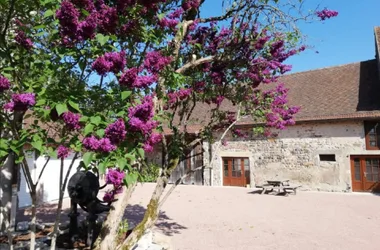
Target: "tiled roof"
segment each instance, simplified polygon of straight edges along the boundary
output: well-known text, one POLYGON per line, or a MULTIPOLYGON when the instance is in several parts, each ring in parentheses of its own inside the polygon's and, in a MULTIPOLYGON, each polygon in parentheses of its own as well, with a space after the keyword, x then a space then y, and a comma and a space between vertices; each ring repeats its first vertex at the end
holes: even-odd
MULTIPOLYGON (((361 62, 332 67, 291 74, 280 77, 279 82, 285 83, 285 86, 290 89, 288 96, 289 104, 302 107, 296 117, 296 122, 337 120, 348 119, 356 119, 360 120, 367 119, 380 118, 380 82, 378 75, 377 60, 370 60, 361 62)), ((209 110, 215 106, 199 103, 195 107, 188 126, 188 132, 193 133, 199 131, 208 119, 209 110)), ((229 102, 223 102, 222 109, 225 110, 236 111, 237 108, 229 102)), ((243 125, 253 125, 252 118, 246 118, 241 120, 238 124, 243 125)), ((271 89, 275 87, 275 83, 261 86, 262 89, 271 89)))
POLYGON ((361 62, 292 74, 286 75, 280 79, 289 89, 289 104, 302 107, 300 111, 296 116, 296 120, 321 120, 334 119, 355 118, 380 117, 380 81, 378 75, 377 60, 370 60, 361 62))

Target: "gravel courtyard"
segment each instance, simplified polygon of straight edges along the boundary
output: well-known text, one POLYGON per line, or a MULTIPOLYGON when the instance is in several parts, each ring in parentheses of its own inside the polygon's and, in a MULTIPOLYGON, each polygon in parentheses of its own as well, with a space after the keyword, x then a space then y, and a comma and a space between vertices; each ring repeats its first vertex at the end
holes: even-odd
MULTIPOLYGON (((354 249, 376 250, 380 249, 380 196, 365 194, 324 193, 312 192, 300 192, 295 196, 291 195, 287 197, 279 196, 252 194, 252 189, 240 188, 188 186, 179 186, 172 194, 163 207, 163 213, 156 226, 172 237, 175 248, 179 250, 212 250, 263 249, 296 250, 329 249, 327 250, 343 249, 347 250, 354 249)), ((150 184, 138 185, 134 195, 128 217, 141 213, 148 201, 154 185, 150 184)))
MULTIPOLYGON (((380 196, 368 194, 343 193, 300 192, 296 195, 280 196, 252 194, 252 189, 242 188, 224 187, 178 186, 166 202, 156 226, 165 234, 171 236, 176 250, 298 250, 380 250, 380 196)), ((142 218, 147 204, 154 188, 154 184, 139 184, 136 189, 126 213, 130 226, 136 225, 142 218)), ((53 222, 56 204, 53 203, 38 209, 38 220, 45 222, 53 222)), ((65 199, 62 223, 68 223, 69 199, 65 199)), ((18 216, 22 220, 29 215, 21 209, 18 216)), ((82 219, 87 213, 82 213, 82 219)))

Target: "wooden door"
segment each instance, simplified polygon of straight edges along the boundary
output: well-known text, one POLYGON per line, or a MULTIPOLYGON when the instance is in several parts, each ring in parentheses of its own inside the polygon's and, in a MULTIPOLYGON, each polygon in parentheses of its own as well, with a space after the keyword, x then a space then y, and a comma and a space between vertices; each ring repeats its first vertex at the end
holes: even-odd
POLYGON ((223 158, 223 185, 226 186, 238 186, 245 187, 246 185, 250 183, 250 178, 249 163, 248 158, 223 158))
POLYGON ((376 192, 380 192, 380 156, 351 156, 351 161, 352 187, 353 191, 376 192))

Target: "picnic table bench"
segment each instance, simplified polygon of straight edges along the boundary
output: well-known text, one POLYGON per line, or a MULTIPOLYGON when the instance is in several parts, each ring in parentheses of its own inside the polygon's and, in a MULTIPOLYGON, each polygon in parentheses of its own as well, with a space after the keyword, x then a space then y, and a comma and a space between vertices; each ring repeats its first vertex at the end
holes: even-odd
POLYGON ((267 191, 271 192, 276 189, 277 190, 277 194, 284 193, 287 195, 289 192, 290 190, 295 196, 297 192, 297 188, 301 187, 300 185, 298 186, 292 186, 289 184, 289 180, 278 181, 276 180, 268 180, 266 184, 260 185, 256 185, 257 188, 262 188, 261 194, 263 194, 267 192, 267 191))

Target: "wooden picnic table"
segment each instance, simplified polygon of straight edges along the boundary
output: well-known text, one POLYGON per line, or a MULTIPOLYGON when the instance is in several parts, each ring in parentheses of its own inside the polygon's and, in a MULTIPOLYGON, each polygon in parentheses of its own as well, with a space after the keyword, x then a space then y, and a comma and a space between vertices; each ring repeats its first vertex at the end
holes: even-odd
POLYGON ((274 189, 278 189, 277 190, 276 194, 284 193, 287 194, 289 190, 290 191, 293 191, 294 194, 296 194, 296 189, 301 186, 290 186, 289 181, 290 180, 267 180, 267 184, 265 184, 261 186, 256 186, 262 188, 262 190, 261 194, 263 194, 267 191, 273 191, 274 189))

